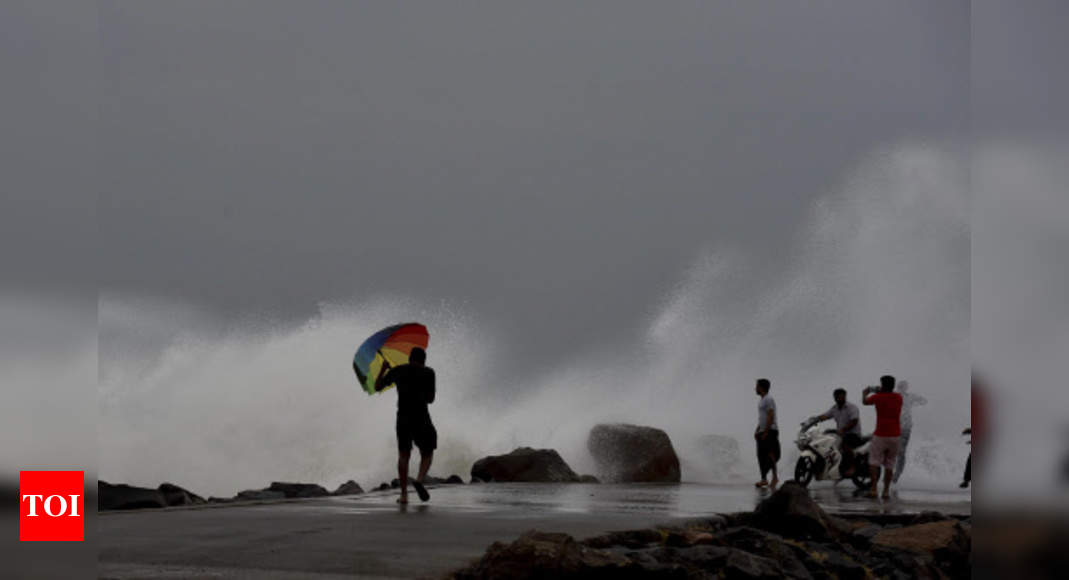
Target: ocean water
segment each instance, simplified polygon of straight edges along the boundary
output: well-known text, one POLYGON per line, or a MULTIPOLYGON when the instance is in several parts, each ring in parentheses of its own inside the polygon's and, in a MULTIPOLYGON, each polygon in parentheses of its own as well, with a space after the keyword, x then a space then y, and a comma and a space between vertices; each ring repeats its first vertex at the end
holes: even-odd
MULTIPOLYGON (((914 437, 903 485, 936 486, 958 481, 968 448, 958 433, 969 422, 969 217, 963 165, 956 154, 923 144, 906 144, 871 155, 812 207, 806 224, 780 264, 765 264, 738 246, 689 249, 694 259, 668 294, 636 316, 636 335, 621 338, 611 354, 598 347, 546 365, 544 372, 507 381, 509 361, 498 354, 514 337, 466 306, 404 297, 354 297, 347 303, 326 303, 302 325, 222 327, 199 307, 150 297, 104 294, 99 304, 100 346, 98 397, 99 474, 103 480, 153 486, 169 480, 203 495, 228 495, 279 480, 316 482, 330 487, 352 478, 366 487, 394 478, 393 392, 371 397, 359 390, 349 364, 362 338, 389 324, 417 319, 431 330, 428 364, 437 370, 439 397, 431 409, 440 436, 433 474, 466 476, 476 458, 525 446, 554 448, 581 474, 595 471, 585 443, 590 427, 601 422, 627 422, 660 427, 670 435, 682 461, 684 481, 699 484, 736 484, 756 477, 752 435, 756 419, 755 377, 772 378, 784 451, 781 469, 791 474, 797 423, 830 407, 832 389, 844 386, 856 401, 862 388, 887 372, 905 379, 930 402, 914 411, 914 437), (737 447, 708 444, 710 434, 735 439, 737 447)), ((874 413, 863 407, 863 429, 873 429, 874 413)))

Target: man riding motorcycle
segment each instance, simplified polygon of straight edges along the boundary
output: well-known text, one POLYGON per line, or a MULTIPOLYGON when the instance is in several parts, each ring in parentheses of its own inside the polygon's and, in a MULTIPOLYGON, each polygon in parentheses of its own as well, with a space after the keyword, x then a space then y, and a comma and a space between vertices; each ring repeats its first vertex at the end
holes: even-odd
POLYGON ((804 425, 809 426, 833 418, 836 422, 836 428, 840 438, 840 451, 843 457, 842 465, 846 468, 841 471, 844 477, 850 477, 855 470, 853 450, 863 444, 858 407, 846 400, 846 389, 838 388, 833 393, 834 404, 826 413, 808 418, 804 425))

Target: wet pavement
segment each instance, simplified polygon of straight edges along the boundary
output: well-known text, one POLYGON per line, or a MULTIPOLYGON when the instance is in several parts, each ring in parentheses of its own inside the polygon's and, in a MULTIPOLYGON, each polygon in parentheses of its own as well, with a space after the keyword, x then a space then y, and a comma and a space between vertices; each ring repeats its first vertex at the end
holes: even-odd
MULTIPOLYGON (((239 505, 220 504, 202 507, 99 514, 98 520, 99 576, 113 578, 167 577, 268 578, 313 577, 400 577, 439 576, 480 556, 493 541, 513 539, 529 529, 564 532, 581 537, 722 513, 751 510, 768 492, 746 485, 483 484, 431 487, 431 501, 399 506, 396 491, 341 497, 239 505)), ((970 492, 950 487, 943 489, 902 489, 889 502, 860 497, 848 481, 836 486, 821 482, 811 485, 811 494, 830 513, 912 513, 935 510, 950 514, 971 514, 970 492)))

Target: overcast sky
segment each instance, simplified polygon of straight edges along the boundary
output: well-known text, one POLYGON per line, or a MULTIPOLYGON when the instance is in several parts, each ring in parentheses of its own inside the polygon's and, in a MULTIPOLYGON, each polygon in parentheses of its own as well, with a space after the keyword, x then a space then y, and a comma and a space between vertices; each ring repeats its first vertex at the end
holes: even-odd
MULTIPOLYGON (((795 246, 812 222, 814 201, 836 190, 870 153, 900 143, 994 143, 973 160, 986 164, 986 206, 1016 212, 1025 206, 1003 203, 1007 194, 1046 200, 1024 226, 990 239, 973 229, 974 328, 994 330, 988 351, 1017 353, 1012 343, 1025 334, 1054 347, 1064 343, 1035 330, 1064 320, 1064 190, 1064 147, 1069 134, 1066 3, 1048 1, 880 2, 528 3, 524 6, 317 2, 51 2, 16 0, 0 5, 2 221, 0 243, 4 344, 46 351, 38 360, 14 348, 7 356, 43 361, 40 380, 4 380, 26 393, 59 386, 84 397, 98 377, 92 346, 69 373, 85 371, 84 382, 68 377, 66 343, 96 334, 96 292, 121 299, 161 299, 197 308, 199 319, 226 323, 264 315, 299 325, 324 301, 354 302, 399 296, 455 306, 488 325, 510 329, 510 348, 526 350, 532 368, 548 365, 563 353, 621 340, 649 324, 679 285, 706 279, 687 270, 711 251, 741 249, 753 269, 727 289, 741 296, 775 269, 797 267, 795 246), (1003 273, 977 251, 1005 247, 1025 272, 1003 273), (1007 310, 1007 292, 1029 315, 1020 329, 983 313, 1007 310), (53 294, 84 297, 85 311, 69 317, 67 305, 21 299, 53 294), (44 324, 50 314, 77 328, 44 324)), ((1058 368, 1005 384, 1045 388, 1065 373, 1058 368)), ((957 236, 951 236, 950 263, 968 268, 957 236)), ((783 338, 791 349, 815 347, 802 333, 783 338)), ((873 254, 879 267, 900 267, 891 251, 873 254)), ((22 415, 40 428, 70 421, 22 415)), ((866 304, 902 305, 877 293, 866 304)), ((959 337, 964 325, 957 319, 945 331, 959 337)), ((1056 412, 1048 389, 1037 399, 1056 412)), ((1024 356, 1020 367, 1049 369, 1024 356)), ((69 410, 86 421, 81 402, 69 410)))
POLYGON ((963 2, 705 3, 616 2, 497 4, 282 2, 103 2, 100 9, 103 187, 99 203, 100 285, 107 294, 167 297, 208 309, 223 319, 269 314, 282 320, 304 320, 320 302, 400 295, 453 304, 517 332, 537 361, 630 329, 672 287, 703 249, 736 246, 772 260, 785 255, 814 198, 834 187, 868 152, 904 140, 957 140, 969 127, 969 7, 963 2))

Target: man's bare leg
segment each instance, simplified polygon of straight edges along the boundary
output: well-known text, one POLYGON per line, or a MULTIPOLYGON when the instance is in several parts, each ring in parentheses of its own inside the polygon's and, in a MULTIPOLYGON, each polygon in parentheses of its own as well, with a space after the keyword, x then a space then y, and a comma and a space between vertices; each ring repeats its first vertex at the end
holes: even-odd
POLYGON ((872 482, 870 491, 867 495, 871 498, 877 498, 878 485, 880 473, 880 466, 870 466, 870 473, 872 482))
POLYGON ((399 503, 404 504, 408 503, 407 487, 408 481, 408 470, 409 466, 410 452, 399 454, 398 467, 399 478, 401 493, 399 503))
POLYGON ((771 490, 775 490, 778 484, 778 480, 776 460, 774 455, 770 454, 770 459, 772 478, 769 487, 771 490))
POLYGON ((417 480, 422 483, 424 482, 432 462, 433 458, 433 451, 427 452, 425 455, 421 450, 421 460, 417 480))
POLYGON ((893 477, 893 472, 894 470, 890 468, 886 468, 884 471, 884 484, 882 497, 885 499, 890 499, 889 488, 891 484, 893 477))

